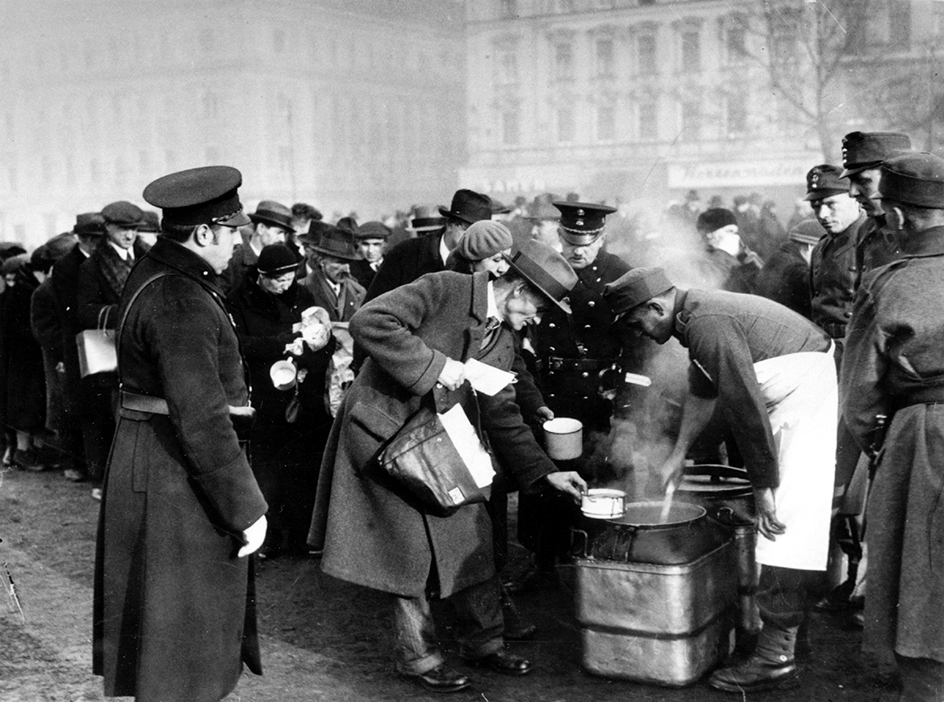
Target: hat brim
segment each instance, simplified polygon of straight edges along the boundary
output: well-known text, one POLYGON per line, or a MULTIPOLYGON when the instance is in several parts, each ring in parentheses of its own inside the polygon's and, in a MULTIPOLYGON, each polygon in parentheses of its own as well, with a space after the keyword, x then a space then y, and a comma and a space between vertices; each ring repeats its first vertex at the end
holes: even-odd
POLYGON ((562 227, 559 227, 559 235, 564 241, 573 246, 588 246, 593 244, 602 236, 607 232, 604 230, 592 235, 588 234, 583 234, 569 231, 562 227), (584 240, 588 238, 590 240, 584 240))
POLYGON ((547 289, 538 282, 534 280, 533 276, 514 263, 512 256, 502 251, 502 255, 512 269, 519 273, 527 282, 541 293, 567 315, 572 315, 572 309, 566 298, 559 300, 554 297, 547 289))
POLYGON ((475 223, 476 220, 471 219, 459 213, 456 213, 441 206, 437 208, 443 217, 457 219, 471 225, 475 223))
POLYGON ((853 164, 850 168, 844 168, 839 177, 843 178, 860 173, 865 170, 879 168, 882 164, 881 160, 876 162, 872 162, 865 164, 853 164))
POLYGON ((268 271, 263 271, 257 268, 258 274, 268 277, 277 277, 289 272, 297 272, 298 268, 298 262, 290 264, 268 271))
POLYGON ((354 261, 359 260, 359 256, 355 254, 351 255, 323 248, 315 243, 311 248, 318 253, 325 256, 328 256, 342 260, 349 261, 354 261))
POLYGON ((255 223, 261 222, 269 225, 278 227, 294 234, 297 233, 295 229, 286 223, 267 216, 263 214, 250 213, 248 216, 250 222, 255 223))

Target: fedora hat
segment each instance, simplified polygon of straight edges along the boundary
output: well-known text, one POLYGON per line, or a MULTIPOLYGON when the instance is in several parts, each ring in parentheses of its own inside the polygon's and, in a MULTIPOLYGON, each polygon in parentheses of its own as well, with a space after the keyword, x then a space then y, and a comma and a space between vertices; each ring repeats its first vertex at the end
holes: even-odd
POLYGON ((566 297, 578 280, 577 275, 561 254, 541 242, 532 239, 524 242, 521 248, 505 256, 511 267, 562 310, 571 315, 571 309, 566 297))
POLYGON ((348 261, 353 261, 359 258, 356 252, 352 234, 335 226, 329 225, 321 233, 319 241, 312 243, 312 248, 320 254, 348 261))
POLYGON ((434 206, 421 205, 414 207, 406 229, 410 231, 423 232, 435 231, 442 228, 446 223, 446 219, 438 214, 436 210, 443 210, 434 206))
POLYGON ((319 244, 323 232, 336 227, 328 223, 321 220, 311 220, 307 231, 299 233, 295 238, 299 241, 311 244, 319 244))
POLYGON ((292 213, 290 209, 278 202, 268 200, 264 200, 259 202, 255 212, 248 215, 250 219, 253 223, 263 223, 272 226, 280 227, 292 233, 296 231, 292 224, 292 213))
POLYGON ((459 189, 454 195, 449 209, 439 207, 439 211, 444 217, 457 219, 471 225, 480 220, 492 219, 492 201, 488 196, 465 189, 459 189))
POLYGON ((104 235, 104 219, 100 213, 96 212, 89 212, 76 215, 76 222, 72 230, 73 233, 80 236, 100 236, 104 235))

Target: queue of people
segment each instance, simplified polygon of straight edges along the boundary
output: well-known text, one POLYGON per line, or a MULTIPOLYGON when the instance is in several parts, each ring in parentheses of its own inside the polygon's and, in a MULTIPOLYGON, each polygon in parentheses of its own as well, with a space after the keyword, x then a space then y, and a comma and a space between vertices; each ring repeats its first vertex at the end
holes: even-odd
POLYGON ((662 227, 688 228, 700 241, 695 285, 680 285, 664 267, 646 265, 659 237, 632 238, 619 209, 569 196, 506 209, 484 194, 459 189, 448 207, 418 209, 408 227, 350 216, 329 225, 311 205, 263 201, 247 216, 239 200, 240 172, 228 167, 197 168, 159 178, 144 191, 144 200, 161 211, 160 223, 126 200, 77 216, 74 228, 31 253, 6 247, 0 317, 6 459, 24 469, 58 468, 71 480, 89 480, 102 500, 96 563, 94 665, 109 694, 151 699, 219 700, 234 688, 243 665, 261 674, 253 585, 256 559, 319 556, 325 573, 389 595, 396 672, 434 693, 466 689, 472 679, 448 663, 437 638, 429 600, 448 599, 456 613, 460 658, 501 675, 527 675, 535 664, 506 645, 536 634, 513 600, 557 586, 583 492, 614 477, 603 446, 614 419, 631 415, 637 399, 625 373, 643 373, 661 346, 675 337, 690 356, 689 380, 671 450, 658 473, 660 487, 675 488, 697 442, 729 443, 752 480, 757 519, 762 631, 752 652, 713 671, 709 685, 730 692, 769 690, 795 681, 797 636, 811 607, 863 609, 867 644, 897 656, 905 700, 931 700, 944 686, 939 452, 940 349, 944 326, 934 302, 944 211, 944 159, 912 151, 904 134, 852 132, 843 139, 843 164, 815 164, 807 174, 808 217, 779 228, 773 208, 746 201, 703 208, 694 194, 666 211, 662 227), (483 498, 441 514, 379 468, 385 447, 423 410, 442 415, 457 407, 476 420, 471 427, 494 472, 483 498), (586 427, 581 458, 553 461, 541 446, 541 423, 559 416, 576 417, 586 427), (118 369, 87 374, 75 337, 81 330, 113 330, 118 369), (518 491, 518 540, 533 556, 524 573, 506 574, 509 494, 518 491), (469 392, 469 364, 475 360, 512 373, 517 380, 492 395, 469 392), (825 576, 830 550, 843 528, 850 570, 842 586, 829 593, 825 576), (141 234, 161 230, 149 247, 141 234))

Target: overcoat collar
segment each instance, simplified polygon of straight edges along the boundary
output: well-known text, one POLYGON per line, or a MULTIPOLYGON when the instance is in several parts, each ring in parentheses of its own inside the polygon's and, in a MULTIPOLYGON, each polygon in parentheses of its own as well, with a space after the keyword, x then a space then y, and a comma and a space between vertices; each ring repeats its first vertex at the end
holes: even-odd
POLYGON ((222 296, 222 291, 219 287, 218 277, 213 269, 202 257, 176 242, 160 236, 154 246, 149 250, 147 255, 158 262, 174 269, 181 273, 198 281, 212 292, 222 296))
POLYGON ((936 226, 918 233, 900 237, 902 256, 907 258, 937 256, 944 255, 944 226, 936 226))

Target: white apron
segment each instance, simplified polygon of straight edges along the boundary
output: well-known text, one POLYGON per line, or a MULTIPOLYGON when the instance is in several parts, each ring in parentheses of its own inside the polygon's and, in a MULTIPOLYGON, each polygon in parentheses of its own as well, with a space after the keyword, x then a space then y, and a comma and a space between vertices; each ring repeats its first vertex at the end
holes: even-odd
POLYGON ((777 449, 780 472, 780 486, 773 490, 777 519, 786 526, 786 532, 771 541, 757 534, 756 561, 766 565, 805 570, 826 570, 827 562, 836 454, 838 391, 832 347, 828 353, 810 352, 790 354, 754 363, 755 373, 766 405, 777 449))

